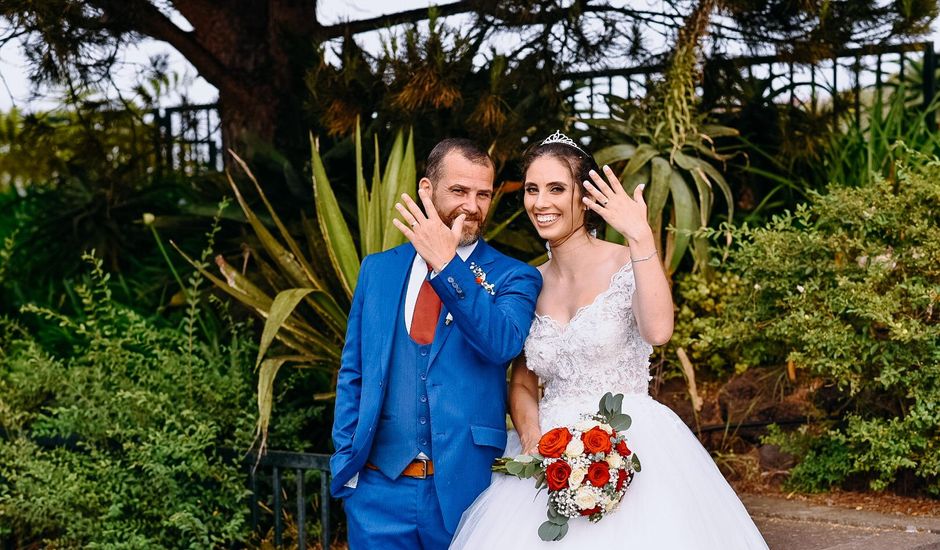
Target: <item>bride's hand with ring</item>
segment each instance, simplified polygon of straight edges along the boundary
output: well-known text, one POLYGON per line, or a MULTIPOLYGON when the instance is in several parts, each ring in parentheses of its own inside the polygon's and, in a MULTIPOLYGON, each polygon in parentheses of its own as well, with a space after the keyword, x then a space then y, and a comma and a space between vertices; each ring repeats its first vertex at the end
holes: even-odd
POLYGON ((646 185, 637 185, 632 197, 624 190, 622 184, 609 167, 605 165, 603 169, 606 179, 592 169, 590 176, 593 181, 584 181, 583 184, 590 196, 582 199, 586 206, 600 215, 608 225, 623 235, 630 243, 638 243, 652 240, 652 231, 647 219, 647 206, 643 197, 643 191, 646 185))

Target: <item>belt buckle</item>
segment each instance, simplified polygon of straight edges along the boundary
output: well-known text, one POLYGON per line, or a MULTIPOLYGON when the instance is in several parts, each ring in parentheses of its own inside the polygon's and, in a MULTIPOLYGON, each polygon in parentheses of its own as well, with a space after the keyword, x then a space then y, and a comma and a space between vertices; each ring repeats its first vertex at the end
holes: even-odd
POLYGON ((428 464, 431 459, 422 458, 418 458, 415 460, 421 462, 422 466, 422 471, 420 476, 414 476, 419 479, 426 479, 428 476, 427 471, 428 473, 428 464))

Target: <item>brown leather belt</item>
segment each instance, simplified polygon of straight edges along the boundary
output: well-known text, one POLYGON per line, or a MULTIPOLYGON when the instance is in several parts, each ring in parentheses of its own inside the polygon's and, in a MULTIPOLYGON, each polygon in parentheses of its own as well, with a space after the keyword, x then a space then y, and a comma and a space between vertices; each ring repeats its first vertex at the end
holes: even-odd
MULTIPOLYGON (((434 474, 433 462, 429 459, 415 459, 405 468, 401 475, 414 478, 424 479, 434 474)), ((371 463, 366 463, 366 467, 373 470, 378 470, 378 467, 371 463)))

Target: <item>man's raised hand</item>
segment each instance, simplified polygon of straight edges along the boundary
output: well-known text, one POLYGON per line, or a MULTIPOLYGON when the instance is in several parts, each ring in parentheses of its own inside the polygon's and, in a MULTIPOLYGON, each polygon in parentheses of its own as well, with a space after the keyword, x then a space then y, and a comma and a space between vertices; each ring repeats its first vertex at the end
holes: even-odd
POLYGON ((423 213, 414 200, 406 194, 401 195, 402 202, 396 203, 395 207, 404 221, 394 218, 393 223, 415 247, 417 252, 436 272, 440 272, 443 268, 455 255, 463 230, 466 214, 460 214, 449 228, 444 224, 431 200, 429 188, 423 187, 417 192, 427 214, 423 213))

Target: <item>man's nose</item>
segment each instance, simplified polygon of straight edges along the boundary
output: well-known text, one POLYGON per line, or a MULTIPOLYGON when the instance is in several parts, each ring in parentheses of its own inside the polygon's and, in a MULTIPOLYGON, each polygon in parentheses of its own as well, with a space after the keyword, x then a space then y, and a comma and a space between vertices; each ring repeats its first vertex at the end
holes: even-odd
POLYGON ((478 214, 481 210, 480 206, 477 202, 477 198, 467 198, 462 206, 463 211, 469 216, 478 214))

